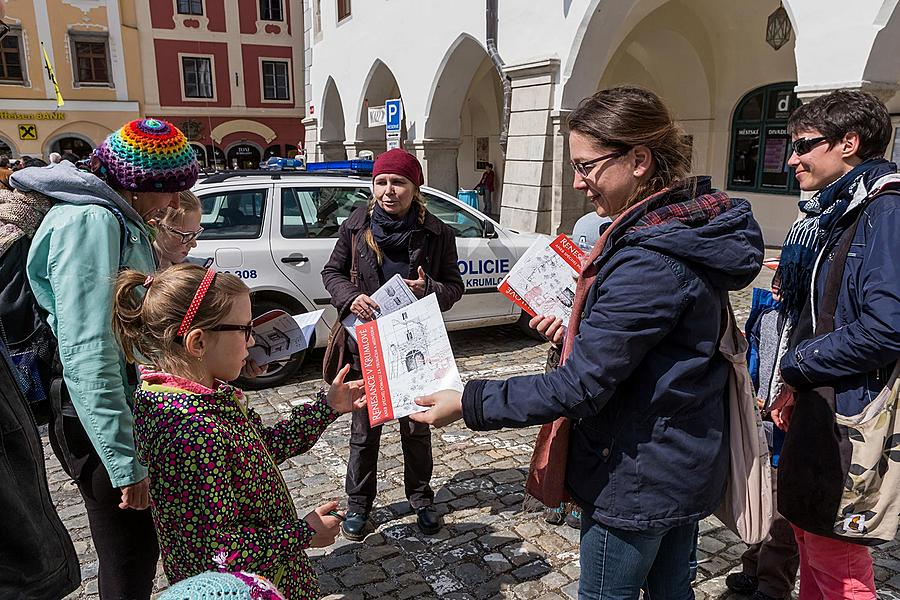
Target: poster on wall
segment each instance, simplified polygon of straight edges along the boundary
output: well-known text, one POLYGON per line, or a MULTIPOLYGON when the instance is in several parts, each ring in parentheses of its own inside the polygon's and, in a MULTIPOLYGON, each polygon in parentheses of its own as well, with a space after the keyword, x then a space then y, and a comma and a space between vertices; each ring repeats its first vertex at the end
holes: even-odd
POLYGON ((489 137, 475 137, 475 170, 485 170, 489 161, 489 137))
POLYGON ((788 156, 788 147, 790 136, 784 126, 767 127, 763 153, 763 168, 761 186, 767 188, 787 189, 789 181, 789 168, 786 163, 788 156))

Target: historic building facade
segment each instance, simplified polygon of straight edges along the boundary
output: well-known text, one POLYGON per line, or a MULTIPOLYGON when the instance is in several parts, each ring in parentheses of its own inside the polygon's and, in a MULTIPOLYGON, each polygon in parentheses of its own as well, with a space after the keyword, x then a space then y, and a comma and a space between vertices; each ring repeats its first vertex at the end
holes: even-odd
POLYGON ((422 159, 428 183, 451 192, 475 186, 484 162, 494 162, 501 185, 501 221, 518 229, 544 232, 569 231, 574 220, 589 209, 571 188, 572 174, 566 143, 566 117, 581 99, 601 88, 632 82, 661 94, 692 142, 694 172, 710 174, 716 186, 751 200, 770 244, 779 244, 797 209, 798 192, 786 163, 789 144, 784 125, 791 109, 804 99, 838 88, 866 89, 880 95, 900 120, 900 100, 895 95, 900 77, 896 48, 900 33, 899 0, 757 0, 567 0, 563 2, 522 2, 518 0, 463 0, 451 3, 396 0, 375 3, 358 0, 311 0, 307 3, 306 136, 310 157, 353 157, 363 150, 384 151, 384 127, 369 127, 368 110, 396 97, 404 100, 403 145, 422 159))
POLYGON ((187 134, 202 164, 209 168, 255 167, 269 156, 292 156, 303 142, 303 26, 302 3, 285 0, 135 0, 145 95, 144 114, 171 120, 187 134))
POLYGON ((129 120, 139 117, 143 88, 140 70, 136 16, 131 2, 99 0, 7 0, 5 22, 11 28, 0 44, 0 155, 15 157, 22 155, 46 156, 51 152, 70 151, 83 157, 112 131, 129 120), (45 68, 44 51, 53 67, 64 105, 59 108, 56 94, 45 68))

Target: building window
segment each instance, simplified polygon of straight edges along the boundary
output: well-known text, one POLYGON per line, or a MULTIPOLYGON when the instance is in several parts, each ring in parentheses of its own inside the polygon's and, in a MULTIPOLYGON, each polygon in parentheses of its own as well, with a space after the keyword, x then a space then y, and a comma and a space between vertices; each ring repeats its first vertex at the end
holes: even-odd
POLYGON ((351 14, 351 0, 337 0, 337 10, 338 22, 350 16, 351 14))
POLYGON ((71 39, 75 70, 75 83, 79 85, 86 84, 111 84, 109 76, 110 71, 108 47, 108 40, 103 38, 73 35, 71 39))
POLYGON ((260 19, 267 21, 283 21, 283 9, 282 0, 260 0, 260 19))
POLYGON ((182 57, 182 64, 184 84, 184 92, 186 98, 196 98, 213 99, 212 68, 211 59, 199 57, 182 57))
POLYGON ((23 83, 25 80, 21 51, 21 45, 19 32, 10 31, 0 42, 0 81, 7 82, 23 83))
POLYGON ((738 104, 732 120, 730 153, 729 158, 728 188, 734 190, 768 193, 797 194, 799 189, 793 171, 787 164, 790 153, 790 136, 787 131, 787 122, 790 115, 800 103, 793 90, 796 84, 788 82, 756 89, 744 96, 738 104))
POLYGON ((203 7, 202 0, 177 0, 177 11, 179 14, 194 15, 203 15, 203 7))
POLYGON ((266 100, 290 100, 290 93, 288 69, 288 63, 283 61, 262 61, 263 83, 263 98, 266 100))

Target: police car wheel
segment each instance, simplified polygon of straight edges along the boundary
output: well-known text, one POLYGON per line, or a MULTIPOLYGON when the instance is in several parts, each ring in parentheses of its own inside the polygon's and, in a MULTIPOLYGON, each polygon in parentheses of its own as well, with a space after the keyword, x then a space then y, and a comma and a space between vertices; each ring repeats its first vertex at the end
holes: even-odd
MULTIPOLYGON (((238 387, 248 390, 260 390, 283 385, 295 375, 305 361, 306 350, 293 355, 287 360, 270 363, 266 374, 250 379, 241 377, 235 382, 238 387)), ((272 310, 284 310, 291 314, 295 313, 291 309, 275 302, 267 301, 254 302, 252 309, 253 318, 272 310)), ((314 339, 310 347, 315 345, 314 339)))
POLYGON ((521 311, 521 314, 517 324, 521 332, 530 338, 541 341, 546 341, 546 339, 539 333, 528 325, 532 317, 526 311, 521 311))

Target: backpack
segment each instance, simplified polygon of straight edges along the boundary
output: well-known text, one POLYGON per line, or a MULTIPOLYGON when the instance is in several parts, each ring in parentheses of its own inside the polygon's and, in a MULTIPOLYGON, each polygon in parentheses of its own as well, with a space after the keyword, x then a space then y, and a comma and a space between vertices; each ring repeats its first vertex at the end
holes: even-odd
MULTIPOLYGON (((17 370, 16 375, 36 422, 40 425, 48 423, 50 416, 50 393, 52 379, 62 377, 62 368, 58 356, 58 345, 46 318, 47 314, 38 304, 31 289, 26 272, 27 259, 32 238, 43 218, 56 201, 49 197, 35 192, 24 193, 13 190, 0 192, 0 339, 7 348, 17 370)), ((120 257, 122 256, 127 238, 125 219, 121 212, 113 206, 97 203, 115 215, 120 227, 120 257)))

